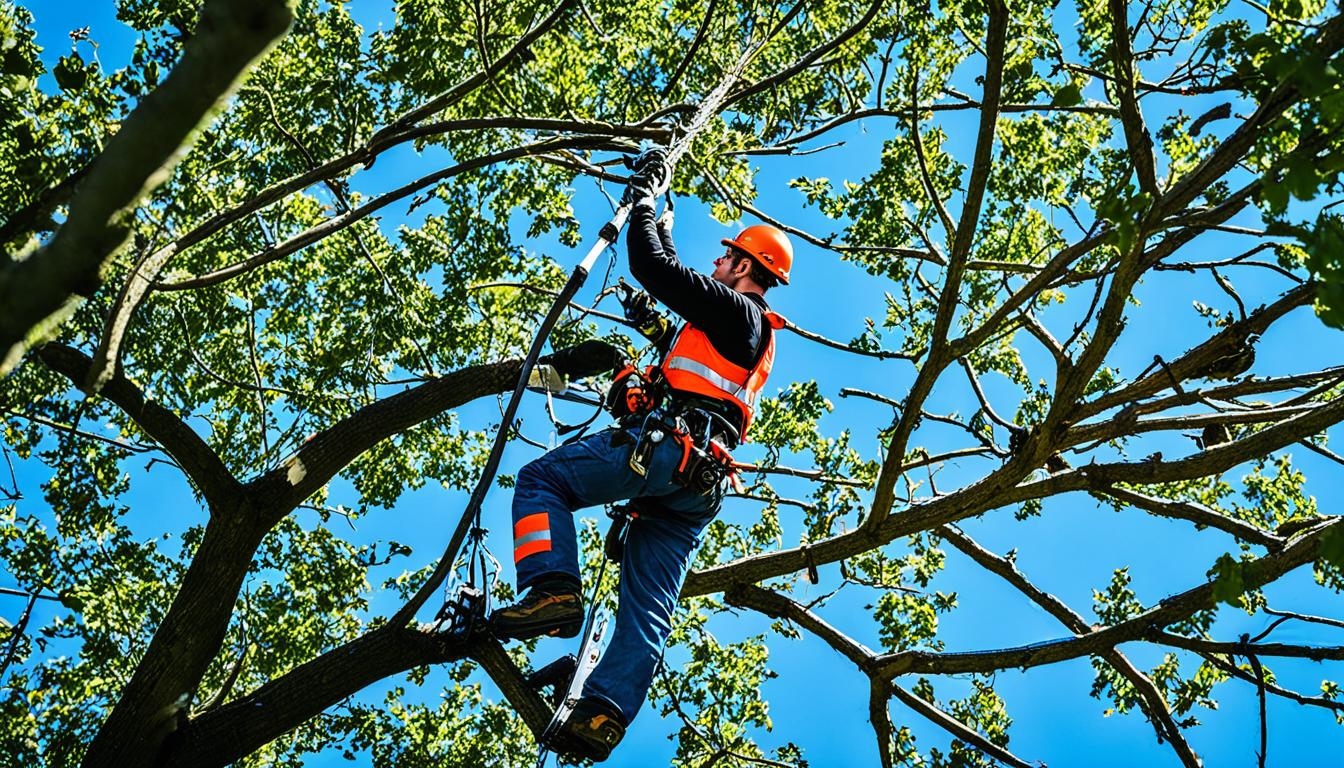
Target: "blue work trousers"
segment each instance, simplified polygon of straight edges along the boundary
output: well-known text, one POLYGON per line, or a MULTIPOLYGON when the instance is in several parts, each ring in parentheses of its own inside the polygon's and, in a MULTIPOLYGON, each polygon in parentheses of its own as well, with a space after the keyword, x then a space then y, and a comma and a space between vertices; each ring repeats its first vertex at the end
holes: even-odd
POLYGON ((640 428, 606 430, 558 448, 523 467, 517 478, 512 510, 515 539, 515 562, 520 590, 551 574, 565 574, 579 581, 578 552, 573 513, 580 508, 639 498, 639 516, 630 522, 621 565, 618 609, 614 631, 600 662, 587 681, 582 695, 602 697, 617 707, 629 724, 642 706, 668 634, 677 597, 703 528, 713 519, 721 504, 723 485, 704 495, 692 492, 671 479, 682 458, 682 447, 669 436, 656 444, 645 476, 630 469, 629 460, 640 428))

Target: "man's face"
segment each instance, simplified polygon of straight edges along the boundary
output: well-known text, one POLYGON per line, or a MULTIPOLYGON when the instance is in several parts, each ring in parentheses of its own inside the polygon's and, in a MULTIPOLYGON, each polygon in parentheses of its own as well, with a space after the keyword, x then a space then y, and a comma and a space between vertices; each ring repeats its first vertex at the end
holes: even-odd
POLYGON ((714 270, 711 276, 714 280, 730 288, 734 288, 745 273, 749 271, 749 259, 744 257, 744 254, 730 247, 714 261, 714 270))

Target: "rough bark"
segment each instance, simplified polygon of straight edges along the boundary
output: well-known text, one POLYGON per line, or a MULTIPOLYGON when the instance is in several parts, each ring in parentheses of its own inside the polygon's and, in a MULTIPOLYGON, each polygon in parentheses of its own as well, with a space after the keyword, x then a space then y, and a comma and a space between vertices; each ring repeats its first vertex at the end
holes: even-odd
POLYGON ((446 642, 442 636, 415 629, 385 625, 300 666, 244 696, 190 720, 167 740, 158 765, 200 768, 229 765, 288 732, 362 688, 384 678, 424 664, 449 662, 463 657, 467 647, 446 642))

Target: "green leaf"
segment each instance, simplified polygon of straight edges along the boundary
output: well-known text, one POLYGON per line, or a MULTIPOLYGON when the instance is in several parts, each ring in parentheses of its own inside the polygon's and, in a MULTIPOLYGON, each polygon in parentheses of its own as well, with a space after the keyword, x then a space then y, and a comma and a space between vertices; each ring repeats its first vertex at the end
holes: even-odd
POLYGON ((1344 567, 1344 526, 1334 525, 1323 534, 1319 546, 1319 558, 1329 564, 1338 567, 1344 567))
POLYGON ((80 90, 87 84, 88 72, 82 59, 76 53, 69 56, 61 57, 53 72, 59 86, 63 91, 72 92, 80 90))
POLYGON ((1058 107, 1068 107, 1077 105, 1082 102, 1082 97, 1081 88, 1075 84, 1070 83, 1059 89, 1052 100, 1051 106, 1058 107))
POLYGON ((1208 573, 1211 578, 1213 586, 1213 596, 1216 601, 1227 603, 1236 607, 1240 607, 1240 599, 1245 590, 1244 585, 1243 564, 1225 552, 1218 559, 1208 573))

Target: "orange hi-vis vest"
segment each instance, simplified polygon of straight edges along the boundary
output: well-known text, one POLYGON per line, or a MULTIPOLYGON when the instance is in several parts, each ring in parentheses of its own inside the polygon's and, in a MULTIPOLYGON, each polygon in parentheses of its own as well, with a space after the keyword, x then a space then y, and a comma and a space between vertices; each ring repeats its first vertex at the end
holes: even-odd
POLYGON ((775 347, 775 330, 785 328, 785 319, 775 312, 765 311, 765 318, 772 330, 762 353, 752 368, 743 368, 729 361, 715 349, 704 332, 687 323, 683 324, 661 366, 668 385, 673 390, 702 396, 731 403, 741 414, 741 440, 745 442, 757 400, 772 369, 775 347))

